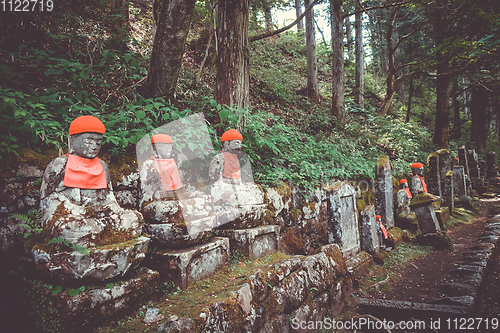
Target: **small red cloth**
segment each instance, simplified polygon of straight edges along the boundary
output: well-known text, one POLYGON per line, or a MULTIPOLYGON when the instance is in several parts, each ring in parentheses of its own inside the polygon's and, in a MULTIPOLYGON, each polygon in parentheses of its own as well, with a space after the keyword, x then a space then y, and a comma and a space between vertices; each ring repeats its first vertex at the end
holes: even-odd
POLYGON ((425 181, 423 177, 417 175, 421 181, 423 188, 424 192, 427 193, 428 193, 427 187, 425 181))
POLYGON ((103 189, 107 188, 107 183, 105 173, 102 165, 98 157, 91 159, 86 158, 70 154, 67 154, 68 158, 65 171, 64 181, 63 185, 67 187, 87 189, 103 189))
POLYGON ((231 153, 227 152, 223 152, 224 156, 224 162, 223 177, 225 178, 236 179, 240 179, 241 174, 240 173, 240 163, 238 158, 236 154, 231 153))
POLYGON ((387 231, 385 227, 382 223, 383 222, 377 221, 377 223, 379 223, 383 233, 384 237, 384 239, 387 239, 388 238, 387 231))
POLYGON ((180 175, 176 164, 174 159, 170 158, 171 159, 157 159, 153 157, 155 163, 155 167, 157 171, 160 175, 162 186, 165 191, 169 191, 176 190, 183 187, 180 175))
POLYGON ((406 192, 407 196, 408 199, 412 199, 412 195, 409 188, 404 188, 405 192, 406 192))

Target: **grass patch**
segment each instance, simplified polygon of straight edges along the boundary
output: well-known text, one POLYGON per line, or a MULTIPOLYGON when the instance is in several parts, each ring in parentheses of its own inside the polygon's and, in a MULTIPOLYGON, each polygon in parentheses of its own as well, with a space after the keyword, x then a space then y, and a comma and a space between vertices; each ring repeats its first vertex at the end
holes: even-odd
POLYGON ((422 257, 432 252, 433 248, 430 246, 422 245, 411 243, 404 243, 389 253, 385 259, 383 266, 389 269, 399 266, 406 266, 410 265, 411 261, 417 258, 422 257))

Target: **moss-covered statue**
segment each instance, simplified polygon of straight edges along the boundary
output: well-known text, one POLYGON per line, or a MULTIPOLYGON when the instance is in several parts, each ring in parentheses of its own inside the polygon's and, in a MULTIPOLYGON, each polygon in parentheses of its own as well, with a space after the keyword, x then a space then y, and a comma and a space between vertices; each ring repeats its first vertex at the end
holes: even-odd
POLYGON ((412 195, 408 186, 408 181, 405 179, 400 179, 400 188, 396 195, 396 206, 397 204, 396 221, 397 225, 403 229, 413 227, 418 228, 418 226, 412 223, 417 219, 415 215, 410 209, 409 205, 412 198, 412 195))
POLYGON ((243 136, 235 129, 230 129, 223 134, 221 138, 222 149, 211 161, 209 169, 209 179, 211 183, 211 193, 214 199, 214 210, 218 215, 218 223, 224 228, 246 228, 258 225, 265 206, 263 193, 253 181, 251 166, 248 157, 241 150, 243 140, 243 136))
POLYGON ((102 280, 122 275, 142 261, 149 242, 148 238, 140 237, 143 222, 142 215, 134 210, 126 210, 120 207, 113 193, 110 175, 106 163, 97 157, 101 147, 105 126, 100 120, 93 116, 80 116, 72 122, 69 129, 70 141, 69 153, 52 161, 45 170, 41 187, 41 209, 45 235, 49 238, 64 238, 67 243, 88 247, 92 258, 79 252, 50 254, 51 250, 40 243, 34 246, 35 262, 41 270, 45 270, 63 279, 72 279, 93 278, 102 280), (104 254, 101 250, 112 244, 125 243, 123 251, 118 250, 113 254, 104 254), (93 251, 99 246, 100 250, 93 251))
POLYGON ((212 209, 212 196, 196 191, 189 193, 185 188, 176 162, 173 155, 173 139, 167 134, 154 134, 151 139, 153 156, 142 164, 139 174, 140 181, 139 186, 139 206, 145 220, 144 231, 151 237, 153 242, 159 247, 176 248, 189 247, 206 241, 212 234, 216 221, 216 217, 212 209))
POLYGON ((413 174, 411 181, 411 194, 414 198, 419 192, 423 192, 428 193, 427 186, 423 177, 424 167, 422 163, 418 162, 411 164, 412 175, 413 174))

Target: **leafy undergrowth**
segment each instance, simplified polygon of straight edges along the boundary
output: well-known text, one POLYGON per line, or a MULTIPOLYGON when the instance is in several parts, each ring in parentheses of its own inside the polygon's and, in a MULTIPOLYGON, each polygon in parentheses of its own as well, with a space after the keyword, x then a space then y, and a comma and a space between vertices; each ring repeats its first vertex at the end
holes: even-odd
POLYGON ((280 252, 277 252, 258 259, 252 260, 236 254, 233 255, 230 265, 216 271, 212 276, 190 284, 188 288, 183 291, 179 288, 173 288, 169 282, 163 282, 161 289, 165 292, 158 302, 150 302, 134 314, 100 328, 98 332, 112 333, 131 332, 157 332, 156 325, 148 326, 142 322, 146 312, 147 308, 160 308, 159 313, 163 315, 167 321, 170 316, 194 318, 198 316, 202 309, 207 307, 212 303, 231 298, 231 292, 237 290, 246 278, 254 273, 259 269, 264 270, 272 268, 272 264, 279 261, 291 257, 280 252))

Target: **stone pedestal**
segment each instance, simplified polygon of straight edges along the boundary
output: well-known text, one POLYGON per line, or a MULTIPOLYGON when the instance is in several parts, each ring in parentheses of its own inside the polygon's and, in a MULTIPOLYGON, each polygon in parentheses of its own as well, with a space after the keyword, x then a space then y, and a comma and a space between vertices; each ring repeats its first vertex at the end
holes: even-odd
POLYGON ((361 250, 367 252, 371 254, 375 254, 379 252, 381 242, 382 234, 381 230, 376 221, 375 212, 374 206, 368 206, 360 213, 361 225, 361 250))
POLYGON ((413 198, 410 204, 411 209, 415 212, 420 229, 422 234, 433 233, 439 232, 441 229, 433 208, 431 203, 439 200, 431 194, 425 193, 421 193, 413 198))
POLYGON ((427 160, 427 184, 428 192, 437 196, 442 197, 441 179, 440 174, 439 154, 436 152, 430 154, 427 160))
POLYGON ((381 156, 378 161, 375 170, 375 213, 381 216, 381 221, 387 229, 394 226, 393 197, 392 167, 391 163, 388 156, 381 156))
POLYGON ((97 247, 88 248, 89 255, 75 251, 67 251, 54 253, 50 253, 43 249, 35 246, 32 250, 35 265, 39 272, 54 279, 65 282, 71 280, 90 282, 103 281, 118 277, 123 277, 139 265, 144 258, 149 244, 150 239, 146 237, 141 236, 125 242, 97 247))
POLYGON ((220 236, 229 238, 231 251, 238 250, 242 252, 246 256, 253 259, 259 258, 271 253, 278 251, 279 237, 279 226, 275 225, 269 225, 249 229, 233 230, 218 230, 218 236, 220 236))
POLYGON ((355 255, 360 252, 360 245, 356 206, 356 193, 354 187, 346 183, 344 183, 337 188, 327 190, 328 233, 328 239, 329 243, 334 243, 339 245, 344 257, 349 257, 355 255))
POLYGON ((213 273, 222 265, 226 264, 229 257, 229 238, 215 237, 209 242, 205 244, 181 250, 168 250, 151 252, 147 254, 143 264, 145 266, 158 271, 162 280, 169 280, 183 289, 186 289, 189 283, 203 278, 213 273))

